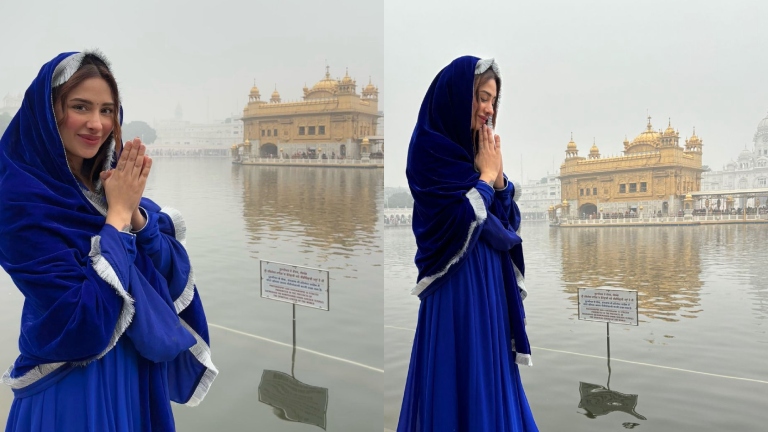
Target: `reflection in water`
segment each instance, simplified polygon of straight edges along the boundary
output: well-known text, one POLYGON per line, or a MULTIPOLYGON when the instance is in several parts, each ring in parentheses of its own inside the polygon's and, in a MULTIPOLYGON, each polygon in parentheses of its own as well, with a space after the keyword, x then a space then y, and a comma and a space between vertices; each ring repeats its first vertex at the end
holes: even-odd
POLYGON ((277 233, 294 232, 302 246, 326 248, 332 246, 351 252, 351 248, 362 245, 373 246, 377 239, 376 227, 378 210, 375 204, 383 190, 383 170, 368 169, 287 167, 248 166, 232 166, 233 182, 242 178, 244 199, 244 216, 246 227, 254 243, 270 240, 277 233))
POLYGON ((578 305, 578 288, 618 287, 638 291, 638 307, 640 313, 650 318, 677 322, 678 317, 695 318, 700 309, 701 270, 700 253, 701 236, 696 231, 697 227, 605 227, 599 228, 550 229, 550 240, 560 238, 563 268, 562 276, 566 291, 574 304, 578 305))
POLYGON ((738 273, 749 278, 748 291, 749 298, 752 302, 754 312, 759 319, 768 319, 768 276, 768 268, 765 264, 768 241, 768 230, 756 226, 740 225, 734 229, 726 230, 721 227, 711 227, 715 231, 711 235, 725 248, 725 257, 730 265, 738 268, 738 273))
POLYGON ((259 401, 273 407, 273 413, 278 417, 287 421, 298 422, 317 426, 326 430, 326 416, 328 404, 328 389, 305 384, 282 372, 264 369, 258 390, 259 401))
POLYGON ((641 420, 646 420, 646 418, 635 411, 638 401, 638 395, 628 394, 624 394, 610 389, 601 385, 580 382, 579 389, 581 399, 578 407, 582 408, 586 411, 585 415, 591 419, 617 411, 624 412, 632 415, 641 420))

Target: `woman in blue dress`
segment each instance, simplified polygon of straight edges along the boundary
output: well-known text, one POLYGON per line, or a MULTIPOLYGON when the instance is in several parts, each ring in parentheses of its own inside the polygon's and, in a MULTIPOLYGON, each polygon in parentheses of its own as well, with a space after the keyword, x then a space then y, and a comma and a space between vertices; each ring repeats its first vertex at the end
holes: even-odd
POLYGON ((496 119, 501 83, 498 67, 494 61, 467 56, 456 59, 437 75, 427 92, 410 142, 406 172, 414 199, 413 228, 418 248, 415 260, 419 273, 413 293, 419 295, 421 304, 398 427, 399 432, 427 431, 494 432, 530 432, 538 430, 524 393, 517 364, 531 365, 530 348, 525 330, 525 317, 522 301, 526 293, 523 282, 524 268, 521 240, 517 233, 520 222, 519 210, 513 199, 521 189, 508 182, 503 173, 499 138, 491 129, 496 119))
POLYGON ((186 230, 179 212, 141 197, 153 163, 139 139, 122 144, 120 132, 122 113, 117 85, 104 56, 97 52, 61 54, 43 66, 26 93, 21 107, 0 139, 0 263, 24 296, 18 358, 1 378, 15 393, 6 426, 6 432, 44 432, 175 431, 170 401, 195 406, 203 400, 218 372, 211 360, 207 323, 184 243, 186 230))

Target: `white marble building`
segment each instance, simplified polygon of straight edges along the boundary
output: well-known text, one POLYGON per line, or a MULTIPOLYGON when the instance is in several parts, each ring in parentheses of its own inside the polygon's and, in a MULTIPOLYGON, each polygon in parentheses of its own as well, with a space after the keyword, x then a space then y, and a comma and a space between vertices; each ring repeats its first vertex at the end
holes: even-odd
POLYGON ((243 123, 238 116, 233 116, 218 122, 204 123, 195 123, 183 120, 180 106, 177 106, 175 118, 171 119, 155 121, 153 127, 157 134, 157 139, 153 145, 157 147, 190 148, 216 148, 229 149, 232 145, 243 142, 243 123))
POLYGON ((745 147, 739 154, 736 160, 732 160, 723 166, 722 171, 709 171, 702 174, 701 191, 739 190, 764 188, 768 187, 768 115, 759 122, 753 140, 752 150, 745 147))
POLYGON ((537 181, 530 181, 526 184, 522 185, 522 194, 517 202, 524 220, 548 220, 548 207, 560 204, 561 190, 560 182, 556 174, 549 174, 537 181))

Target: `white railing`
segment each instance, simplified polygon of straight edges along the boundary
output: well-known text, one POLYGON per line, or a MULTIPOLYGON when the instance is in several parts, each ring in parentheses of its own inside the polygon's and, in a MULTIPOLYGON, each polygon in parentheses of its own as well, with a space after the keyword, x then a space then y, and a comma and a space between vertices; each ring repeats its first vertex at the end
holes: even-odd
POLYGON ((383 164, 384 160, 382 159, 368 159, 364 160, 350 159, 290 159, 268 158, 252 158, 241 159, 240 162, 259 163, 279 164, 294 165, 298 164, 315 165, 374 165, 383 164))
POLYGON ((627 218, 605 219, 569 219, 561 223, 565 225, 614 225, 653 224, 676 223, 685 223, 707 221, 717 222, 718 221, 754 221, 761 220, 768 221, 768 214, 763 214, 757 215, 753 214, 743 215, 721 214, 723 215, 697 215, 690 218, 670 216, 666 217, 645 217, 627 218))

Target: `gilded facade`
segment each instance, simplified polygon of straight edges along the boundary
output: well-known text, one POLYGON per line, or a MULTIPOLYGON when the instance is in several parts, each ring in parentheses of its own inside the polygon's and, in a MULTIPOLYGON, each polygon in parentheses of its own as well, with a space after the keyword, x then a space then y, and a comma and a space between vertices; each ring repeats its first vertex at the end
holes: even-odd
POLYGON ((680 133, 670 125, 664 130, 654 131, 649 116, 646 129, 630 142, 625 137, 623 155, 615 157, 602 157, 597 146, 593 143, 587 157, 579 156, 578 148, 572 137, 567 146, 565 160, 560 168, 561 194, 562 200, 567 203, 568 217, 599 217, 601 212, 605 214, 615 213, 674 214, 683 209, 683 200, 688 192, 700 191, 702 167, 702 141, 695 133, 685 141, 684 147, 680 145, 680 133))
POLYGON ((358 95, 356 81, 347 74, 341 79, 332 79, 327 65, 325 76, 311 88, 304 87, 302 101, 283 101, 276 88, 268 100, 263 100, 259 89, 254 85, 249 94, 249 101, 243 112, 244 134, 244 151, 256 157, 292 158, 296 156, 361 159, 377 149, 375 139, 378 120, 381 116, 378 107, 378 88, 369 81, 358 95))

